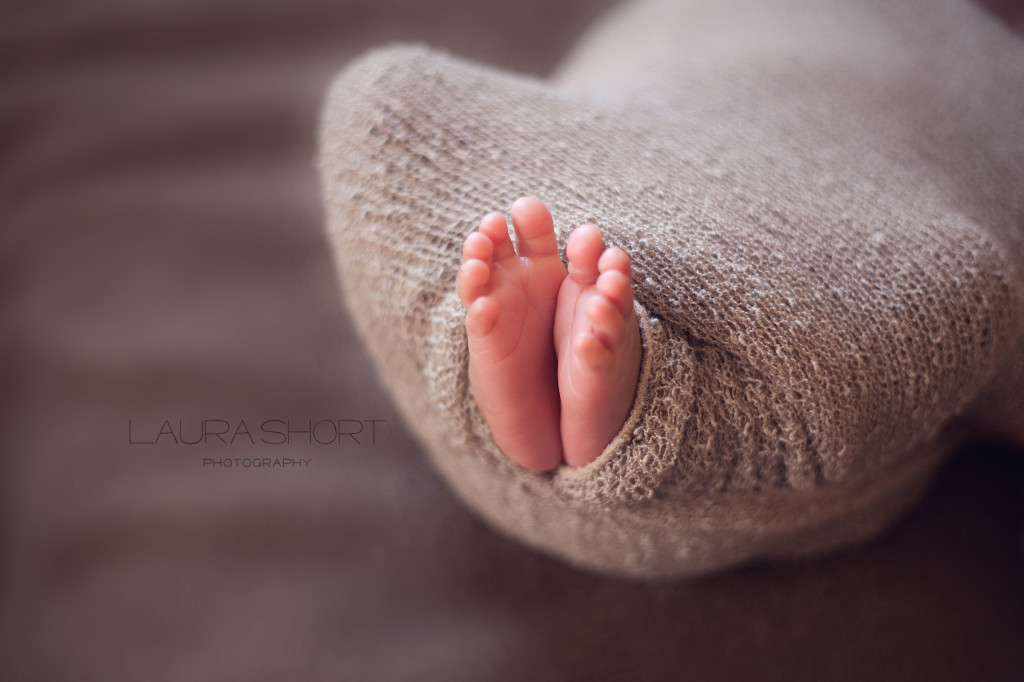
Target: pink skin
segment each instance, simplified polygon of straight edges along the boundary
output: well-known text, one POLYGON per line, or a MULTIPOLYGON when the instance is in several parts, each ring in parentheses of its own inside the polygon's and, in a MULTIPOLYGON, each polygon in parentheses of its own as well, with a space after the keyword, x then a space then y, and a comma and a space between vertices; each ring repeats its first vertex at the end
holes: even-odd
POLYGON ((594 460, 620 429, 632 405, 640 364, 639 330, 633 313, 629 257, 619 248, 604 249, 599 229, 592 225, 581 226, 569 237, 569 275, 559 257, 550 213, 539 200, 526 197, 514 202, 511 212, 518 251, 508 237, 505 219, 498 213, 489 214, 466 240, 456 288, 467 310, 466 327, 470 353, 469 377, 474 396, 499 448, 515 462, 533 471, 547 471, 563 463, 579 467, 594 460))
POLYGON ((622 427, 632 406, 640 370, 641 348, 638 324, 634 313, 630 258, 621 248, 604 248, 600 230, 595 225, 582 225, 571 234, 567 246, 569 272, 560 289, 555 319, 554 336, 558 354, 559 389, 561 401, 561 429, 564 461, 571 466, 582 466, 594 460, 622 427))

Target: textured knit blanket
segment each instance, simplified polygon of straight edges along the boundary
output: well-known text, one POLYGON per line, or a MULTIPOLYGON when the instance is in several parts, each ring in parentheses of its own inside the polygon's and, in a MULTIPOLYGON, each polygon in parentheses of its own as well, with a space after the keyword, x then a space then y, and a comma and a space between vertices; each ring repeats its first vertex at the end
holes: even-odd
POLYGON ((358 60, 335 80, 322 118, 321 173, 334 250, 350 310, 404 418, 458 494, 492 524, 533 546, 599 570, 642 576, 694 575, 758 558, 822 552, 872 537, 912 504, 969 424, 1022 429, 1024 343, 1024 44, 980 9, 960 1, 651 1, 627 4, 588 34, 551 79, 540 80, 484 67, 420 47, 389 47, 358 60), (644 353, 633 413, 606 451, 589 466, 538 474, 519 469, 497 450, 468 390, 464 313, 453 287, 463 240, 483 215, 528 193, 551 207, 560 243, 578 223, 594 222, 631 255, 644 353))

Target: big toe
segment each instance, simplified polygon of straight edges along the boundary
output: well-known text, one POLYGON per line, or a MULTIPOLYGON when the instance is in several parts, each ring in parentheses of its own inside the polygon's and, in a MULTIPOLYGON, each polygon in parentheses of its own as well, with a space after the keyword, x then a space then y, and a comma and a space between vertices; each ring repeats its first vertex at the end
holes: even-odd
POLYGON ((523 197, 515 201, 510 211, 516 236, 516 246, 518 254, 525 257, 547 256, 558 254, 557 243, 554 233, 553 221, 549 211, 541 201, 532 197, 523 197))
POLYGON ((604 249, 601 231, 596 225, 586 224, 579 227, 571 234, 567 244, 567 254, 569 262, 569 275, 580 284, 587 285, 593 284, 597 280, 599 273, 599 260, 604 249))

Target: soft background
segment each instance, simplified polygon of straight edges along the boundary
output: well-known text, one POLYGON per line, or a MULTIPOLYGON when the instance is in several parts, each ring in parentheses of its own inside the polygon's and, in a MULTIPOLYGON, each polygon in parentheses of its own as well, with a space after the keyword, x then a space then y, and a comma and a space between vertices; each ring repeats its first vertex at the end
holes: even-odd
MULTIPOLYGON (((0 680, 560 680, 564 679, 831 680, 1024 680, 1024 571, 1019 532, 1024 510, 1024 465, 1018 452, 983 443, 969 447, 944 469, 924 504, 871 546, 815 561, 752 567, 692 582, 647 585, 584 574, 505 540, 464 511, 430 469, 383 394, 342 308, 318 203, 314 156, 317 109, 330 75, 368 47, 395 40, 425 42, 474 59, 537 74, 546 74, 611 0, 476 2, 469 0, 295 0, 291 2, 208 0, 99 0, 89 3, 5 2, 0 12, 0 340, 4 408, 0 434, 0 680), (265 419, 384 419, 375 443, 304 446, 129 445, 128 420, 151 437, 165 418, 192 428, 202 418, 258 423, 265 419), (310 468, 288 471, 203 468, 202 457, 311 457, 310 468)), ((1007 20, 1021 21, 1021 6, 1003 2, 1007 20)))

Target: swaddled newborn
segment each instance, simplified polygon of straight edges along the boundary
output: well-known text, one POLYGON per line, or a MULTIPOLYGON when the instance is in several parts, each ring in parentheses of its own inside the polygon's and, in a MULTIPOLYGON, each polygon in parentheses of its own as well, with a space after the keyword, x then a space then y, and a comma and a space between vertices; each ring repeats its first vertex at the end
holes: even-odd
POLYGON ((917 499, 935 469, 960 440, 965 422, 1020 430, 1024 409, 1024 229, 1024 45, 994 19, 966 2, 800 0, 778 3, 650 0, 626 5, 593 31, 550 81, 501 72, 420 48, 388 48, 357 61, 337 79, 326 106, 321 142, 322 181, 339 270, 352 314, 407 422, 458 494, 492 524, 534 546, 598 570, 645 576, 692 575, 754 559, 820 552, 870 539, 917 499), (488 213, 526 195, 512 206, 515 247, 501 214, 488 213))

